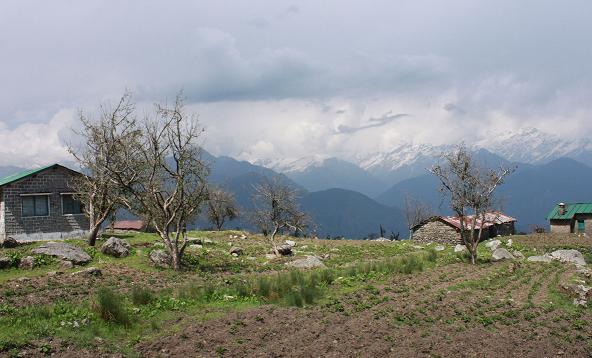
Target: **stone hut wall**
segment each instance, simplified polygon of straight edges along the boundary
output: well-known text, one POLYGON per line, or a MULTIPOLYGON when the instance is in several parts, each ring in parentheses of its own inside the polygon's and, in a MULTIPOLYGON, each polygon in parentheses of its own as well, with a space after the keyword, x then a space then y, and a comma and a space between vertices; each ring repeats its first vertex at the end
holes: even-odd
POLYGON ((567 234, 571 233, 572 229, 572 220, 551 220, 550 223, 550 232, 553 233, 558 233, 567 234))
POLYGON ((445 244, 456 244, 460 243, 460 234, 453 227, 438 220, 439 221, 431 221, 424 224, 418 228, 413 232, 413 240, 422 243, 431 243, 429 242, 445 244))
POLYGON ((62 193, 72 193, 69 183, 76 174, 62 167, 53 167, 13 183, 7 184, 2 188, 4 224, 4 233, 0 240, 10 237, 24 241, 47 239, 60 239, 81 236, 88 232, 89 226, 89 220, 84 214, 64 215, 62 205, 62 193), (22 200, 23 194, 49 193, 49 216, 22 217, 22 200))

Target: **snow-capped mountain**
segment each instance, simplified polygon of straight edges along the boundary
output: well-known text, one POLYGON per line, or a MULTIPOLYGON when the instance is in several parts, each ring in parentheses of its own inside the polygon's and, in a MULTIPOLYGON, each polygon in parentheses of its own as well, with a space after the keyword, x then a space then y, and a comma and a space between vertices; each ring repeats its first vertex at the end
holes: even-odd
POLYGON ((535 128, 527 127, 514 132, 498 133, 491 133, 481 140, 474 144, 476 148, 484 148, 503 157, 509 161, 533 164, 545 163, 559 158, 566 157, 582 161, 586 164, 590 164, 590 155, 592 151, 592 142, 588 139, 570 140, 566 140, 552 134, 545 133, 535 128))
MULTIPOLYGON (((363 154, 350 158, 336 159, 321 155, 317 155, 296 159, 259 160, 254 163, 283 173, 310 190, 328 189, 333 185, 352 190, 357 190, 370 195, 373 190, 361 190, 360 186, 370 182, 372 188, 380 186, 376 183, 385 183, 389 185, 425 174, 427 168, 431 167, 442 154, 454 148, 454 144, 434 146, 427 144, 400 144, 387 151, 363 154), (355 183, 343 179, 352 176, 358 178, 355 183), (379 181, 373 183, 370 176, 379 181), (366 176, 361 172, 366 172, 366 176)), ((571 158, 592 167, 592 141, 587 139, 569 140, 529 127, 512 132, 490 133, 472 142, 465 142, 476 155, 478 160, 489 165, 497 165, 510 162, 514 163, 543 164, 561 158, 571 158)))

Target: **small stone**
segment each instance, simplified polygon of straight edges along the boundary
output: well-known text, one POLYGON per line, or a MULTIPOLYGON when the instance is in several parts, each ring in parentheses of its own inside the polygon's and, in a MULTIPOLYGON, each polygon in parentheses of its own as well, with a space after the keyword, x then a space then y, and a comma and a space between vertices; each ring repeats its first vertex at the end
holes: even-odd
POLYGON ((457 244, 454 248, 454 252, 456 253, 460 252, 467 251, 466 247, 465 245, 457 244))
POLYGON ((271 260, 276 258, 276 255, 272 254, 266 254, 265 257, 266 259, 271 260))
POLYGON ((512 239, 508 239, 506 243, 507 248, 508 247, 512 247, 513 243, 513 240, 512 239))
POLYGON ((285 243, 286 244, 292 247, 292 248, 296 246, 296 242, 292 240, 286 240, 285 243))
POLYGON ((34 257, 30 256, 26 256, 20 260, 19 267, 21 269, 31 270, 32 269, 35 267, 35 261, 34 257))
POLYGON ((70 269, 74 267, 74 264, 70 261, 64 260, 60 262, 59 268, 63 270, 70 269))
POLYGON ((95 267, 90 267, 83 270, 72 273, 72 275, 78 275, 97 276, 102 276, 102 271, 99 269, 95 267))
POLYGON ((524 260, 525 258, 524 254, 522 254, 522 252, 516 250, 515 249, 512 253, 515 258, 520 260, 524 260))
POLYGON ((289 256, 293 255, 293 253, 292 246, 288 245, 289 244, 285 244, 280 246, 277 248, 278 253, 283 256, 289 256))
POLYGON ((445 247, 441 245, 438 245, 434 247, 434 250, 437 251, 444 251, 445 249, 445 247))
POLYGON ((234 256, 239 256, 243 254, 243 249, 239 247, 234 247, 230 249, 230 253, 234 256))
POLYGON ((553 261, 553 259, 548 255, 542 255, 538 256, 531 256, 527 258, 527 261, 532 262, 538 262, 549 263, 553 261))
POLYGON ((501 244, 502 243, 501 241, 496 239, 497 240, 491 240, 485 243, 485 246, 489 248, 492 252, 496 250, 501 244))
POLYGON ((240 239, 243 240, 247 239, 247 236, 243 234, 243 235, 240 236, 240 239))

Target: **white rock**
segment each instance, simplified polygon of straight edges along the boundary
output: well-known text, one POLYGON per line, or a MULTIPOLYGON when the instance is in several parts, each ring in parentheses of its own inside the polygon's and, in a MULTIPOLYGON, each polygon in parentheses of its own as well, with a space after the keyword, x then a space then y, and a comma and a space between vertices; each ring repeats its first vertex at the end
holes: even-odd
POLYGON ((572 263, 578 266, 586 266, 586 262, 581 252, 577 250, 556 250, 550 254, 551 258, 558 261, 566 263, 572 263))
POLYGON ((439 246, 435 246, 434 250, 437 251, 444 251, 445 249, 445 247, 441 245, 437 245, 439 246))
POLYGON ((532 262, 540 262, 549 263, 554 260, 548 255, 541 255, 539 256, 531 256, 527 258, 527 261, 532 262))
POLYGON ((324 264, 318 257, 314 256, 305 256, 307 257, 289 262, 288 261, 285 265, 290 267, 306 269, 311 268, 322 267, 326 267, 324 264))
POLYGON ((497 240, 492 240, 485 243, 485 246, 488 247, 491 251, 495 251, 501 244, 501 241, 496 239, 497 240))
POLYGON ((286 244, 292 247, 295 247, 296 246, 296 242, 292 240, 286 240, 285 243, 286 244))
POLYGON ((497 261, 509 259, 507 260, 514 260, 515 258, 510 252, 503 248, 498 248, 493 251, 492 256, 493 261, 497 261))
POLYGON ((454 248, 454 252, 456 253, 460 252, 467 251, 466 247, 465 245, 457 244, 454 248))
POLYGON ((513 243, 512 239, 508 239, 507 243, 506 241, 506 246, 508 247, 512 247, 513 243))

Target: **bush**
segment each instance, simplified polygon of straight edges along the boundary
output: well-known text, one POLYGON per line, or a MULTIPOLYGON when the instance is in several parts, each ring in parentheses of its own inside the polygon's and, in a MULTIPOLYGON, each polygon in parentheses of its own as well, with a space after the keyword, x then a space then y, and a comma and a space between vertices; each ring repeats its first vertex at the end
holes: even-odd
POLYGON ((135 305, 145 305, 151 303, 154 299, 154 295, 152 291, 146 288, 139 287, 135 286, 132 290, 131 295, 132 303, 135 305))
POLYGON ((131 326, 131 319, 125 307, 123 297, 119 294, 111 289, 106 287, 101 287, 97 292, 95 301, 93 307, 97 313, 104 321, 117 323, 126 326, 131 326))

